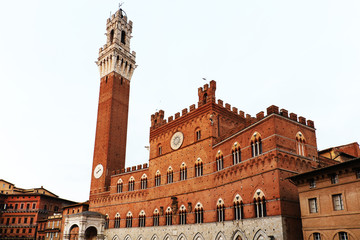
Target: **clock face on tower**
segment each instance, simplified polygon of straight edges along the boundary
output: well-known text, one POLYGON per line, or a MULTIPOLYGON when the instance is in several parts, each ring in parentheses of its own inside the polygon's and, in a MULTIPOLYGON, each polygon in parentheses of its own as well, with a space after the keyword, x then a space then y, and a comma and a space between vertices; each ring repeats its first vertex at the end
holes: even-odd
POLYGON ((103 165, 101 164, 99 164, 95 167, 94 172, 94 177, 97 179, 101 177, 103 173, 103 165))
POLYGON ((172 137, 170 143, 172 149, 175 150, 179 149, 181 146, 183 142, 183 139, 184 137, 182 132, 176 132, 172 137))

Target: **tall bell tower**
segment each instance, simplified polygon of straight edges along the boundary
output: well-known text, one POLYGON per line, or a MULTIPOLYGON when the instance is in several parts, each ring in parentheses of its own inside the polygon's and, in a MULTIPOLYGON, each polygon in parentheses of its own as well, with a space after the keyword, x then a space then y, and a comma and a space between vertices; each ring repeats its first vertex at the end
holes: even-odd
POLYGON ((132 29, 132 21, 128 21, 126 14, 122 9, 120 9, 107 20, 106 29, 107 42, 99 51, 99 55, 97 63, 100 73, 100 89, 97 120, 95 143, 93 161, 90 195, 109 191, 110 181, 110 176, 113 170, 123 169, 125 165, 126 146, 130 82, 135 68, 136 68, 135 62, 136 54, 134 51, 130 52, 130 44, 132 29))

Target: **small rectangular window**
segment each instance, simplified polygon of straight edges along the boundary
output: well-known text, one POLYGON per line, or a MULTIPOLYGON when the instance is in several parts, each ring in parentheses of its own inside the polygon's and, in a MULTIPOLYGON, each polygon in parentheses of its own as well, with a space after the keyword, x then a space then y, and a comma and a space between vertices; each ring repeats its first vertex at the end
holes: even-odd
POLYGON ((342 198, 342 194, 335 194, 337 195, 332 195, 333 202, 333 206, 335 211, 344 210, 343 200, 342 198))
POLYGON ((314 179, 310 179, 309 182, 310 189, 311 188, 315 188, 316 187, 316 183, 314 179))
POLYGON ((333 184, 337 184, 339 182, 338 175, 339 174, 335 174, 331 175, 331 183, 333 184))
POLYGON ((310 213, 316 213, 318 212, 317 203, 317 198, 312 198, 308 200, 309 202, 309 209, 310 213))
POLYGON ((359 179, 360 179, 360 169, 357 169, 356 172, 356 178, 359 179))
POLYGON ((162 147, 160 145, 158 148, 158 152, 159 156, 162 155, 162 147))

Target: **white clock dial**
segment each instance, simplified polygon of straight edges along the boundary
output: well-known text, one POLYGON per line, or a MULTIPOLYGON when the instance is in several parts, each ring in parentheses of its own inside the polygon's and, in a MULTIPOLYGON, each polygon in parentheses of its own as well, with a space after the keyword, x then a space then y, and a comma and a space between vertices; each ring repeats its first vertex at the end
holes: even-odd
POLYGON ((170 143, 172 149, 175 150, 179 149, 181 146, 183 142, 184 137, 182 132, 176 132, 172 137, 170 143))
POLYGON ((101 177, 103 173, 104 169, 103 170, 103 165, 101 164, 99 164, 95 167, 94 172, 94 177, 97 179, 101 177))

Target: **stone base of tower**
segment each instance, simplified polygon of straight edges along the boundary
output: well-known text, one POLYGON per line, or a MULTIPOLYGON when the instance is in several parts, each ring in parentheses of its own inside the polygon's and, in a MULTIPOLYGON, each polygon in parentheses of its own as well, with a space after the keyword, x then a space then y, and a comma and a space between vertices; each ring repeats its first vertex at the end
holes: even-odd
POLYGON ((105 235, 107 239, 118 240, 226 240, 254 240, 277 239, 281 240, 292 239, 302 239, 302 236, 295 236, 302 233, 292 233, 292 236, 287 236, 284 224, 287 220, 283 217, 279 216, 272 216, 270 217, 257 218, 234 221, 217 222, 215 223, 189 224, 183 225, 163 226, 139 228, 140 227, 111 229, 105 230, 105 235))

